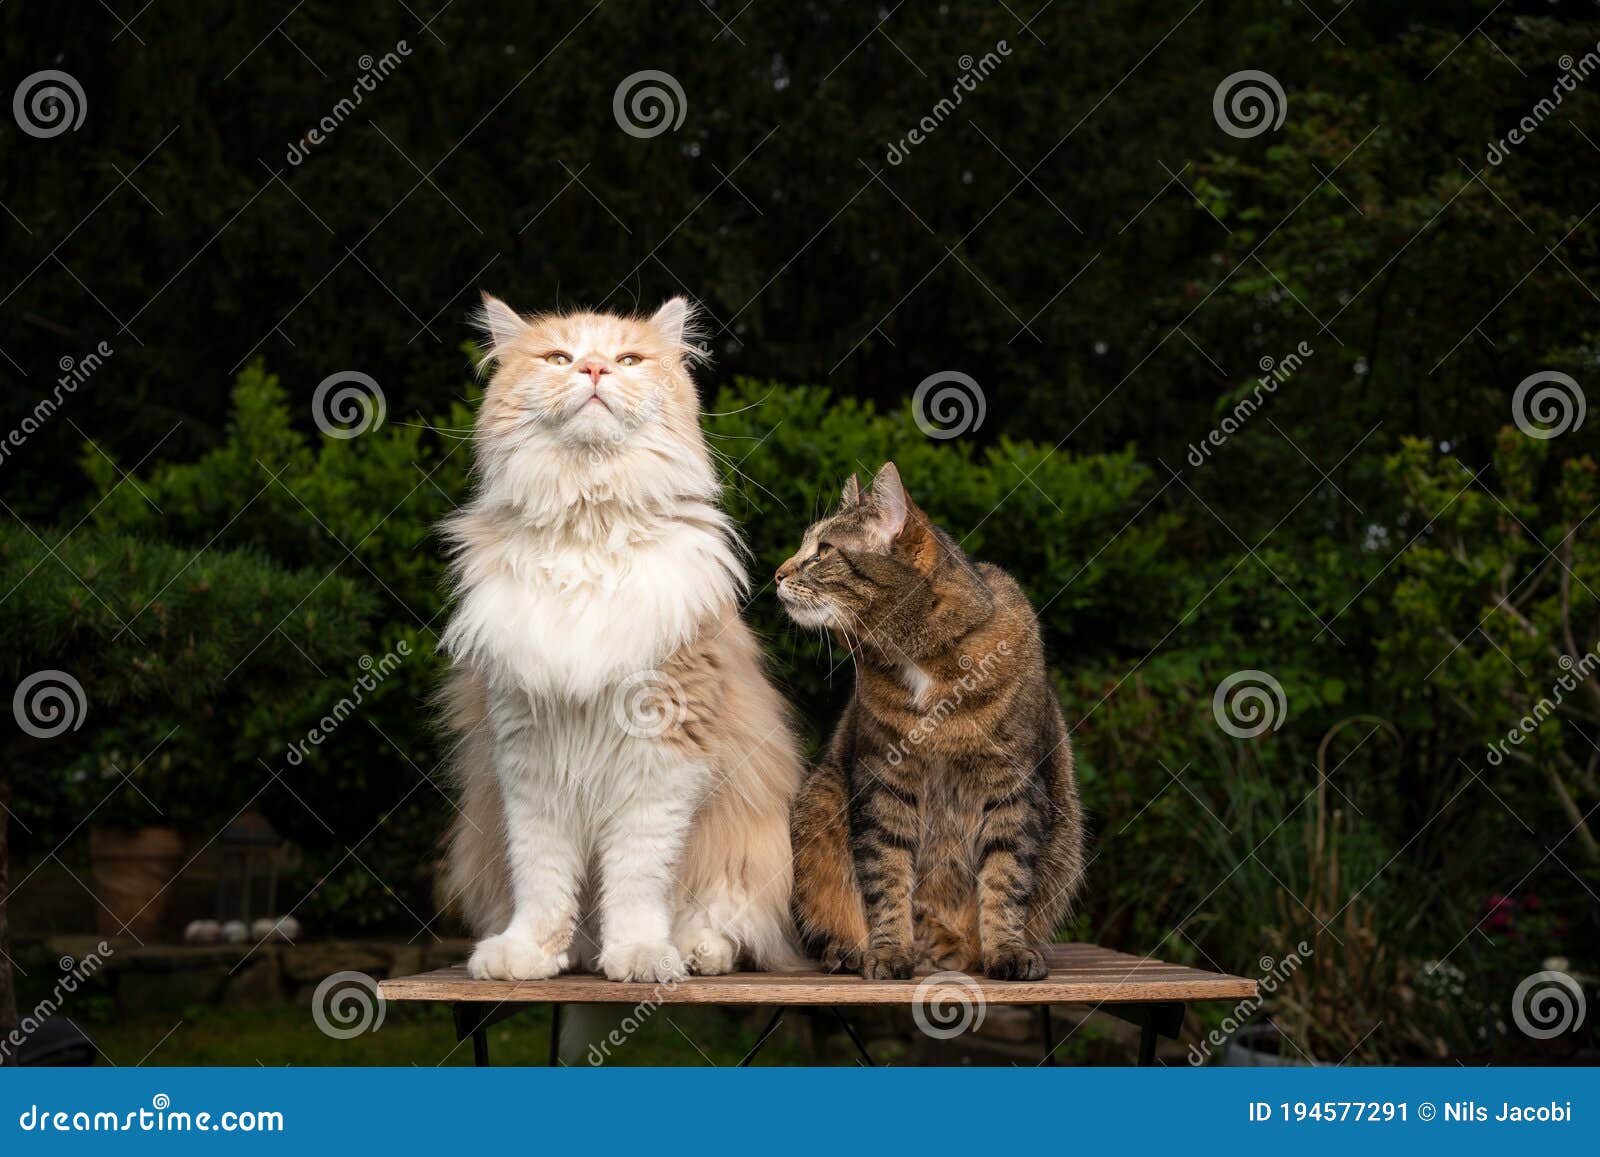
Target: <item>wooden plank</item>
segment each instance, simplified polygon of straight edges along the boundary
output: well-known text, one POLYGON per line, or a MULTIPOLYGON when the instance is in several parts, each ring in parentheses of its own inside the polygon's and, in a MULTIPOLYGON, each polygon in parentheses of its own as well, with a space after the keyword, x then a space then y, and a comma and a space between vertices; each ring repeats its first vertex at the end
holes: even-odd
POLYGON ((621 983, 586 974, 568 974, 541 981, 486 981, 470 979, 463 965, 382 981, 379 989, 386 1000, 502 1003, 739 1004, 831 1005, 909 1004, 945 993, 950 999, 978 993, 991 1004, 1190 1002, 1240 999, 1256 995, 1255 981, 1129 955, 1094 945, 1068 944, 1048 947, 1049 977, 1038 981, 993 981, 977 976, 924 988, 925 975, 909 981, 868 981, 857 975, 830 975, 814 969, 690 978, 675 984, 621 983))

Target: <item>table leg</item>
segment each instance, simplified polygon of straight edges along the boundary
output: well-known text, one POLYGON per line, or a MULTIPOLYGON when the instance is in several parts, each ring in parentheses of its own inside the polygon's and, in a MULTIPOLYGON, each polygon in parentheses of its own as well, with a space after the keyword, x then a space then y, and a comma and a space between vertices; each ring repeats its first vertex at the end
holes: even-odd
POLYGON ((1186 1007, 1183 1002, 1137 1002, 1133 1003, 1106 1003, 1096 1007, 1107 1014, 1134 1025, 1141 1029, 1137 1065, 1154 1066, 1158 1038, 1180 1039, 1186 1007))
POLYGON ((489 1067, 488 1037, 487 1029, 483 1027, 477 1027, 472 1030, 472 1040, 474 1063, 475 1067, 489 1067))
POLYGON ((1142 1025, 1137 1062, 1139 1066, 1148 1067, 1154 1065, 1157 1040, 1157 1030, 1154 1018, 1142 1025))
POLYGON ((748 1067, 779 1025, 786 1011, 784 1007, 780 1006, 774 1010, 773 1015, 759 1037, 756 1043, 740 1062, 738 1067, 748 1067))
POLYGON ((1039 1006, 1045 1050, 1042 1065, 1055 1068, 1056 1062, 1055 1058, 1056 1044, 1054 1037, 1051 1009, 1047 1003, 1039 1006))
POLYGON ((552 1017, 547 1059, 548 1067, 557 1067, 560 1062, 560 1042, 563 1006, 559 1003, 551 1003, 552 1017))
POLYGON ((871 1056, 855 1028, 847 1018, 841 1013, 837 1007, 831 1007, 831 1011, 845 1030, 867 1067, 876 1067, 876 1063, 871 1056))

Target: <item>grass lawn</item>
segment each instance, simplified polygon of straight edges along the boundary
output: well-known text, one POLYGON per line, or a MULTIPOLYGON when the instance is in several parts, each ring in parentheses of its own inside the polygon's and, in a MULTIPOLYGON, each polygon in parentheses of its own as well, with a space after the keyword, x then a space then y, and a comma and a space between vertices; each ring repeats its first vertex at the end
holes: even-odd
MULTIPOLYGON (((285 1004, 258 1008, 196 1008, 181 1014, 76 1019, 103 1052, 101 1063, 122 1065, 290 1065, 427 1066, 472 1064, 471 1041, 457 1045, 449 1012, 441 1006, 415 1007, 389 1005, 381 1028, 346 1040, 328 1037, 315 1025, 307 1007, 285 1004)), ((611 1047, 608 1065, 735 1065, 755 1042, 769 1011, 739 1017, 719 1009, 682 1006, 655 1009, 621 1044, 611 1047)), ((544 1065, 551 1017, 547 1008, 534 1006, 490 1029, 490 1056, 495 1065, 544 1065)), ((765 1046, 756 1064, 814 1064, 798 1026, 786 1020, 765 1046)), ((603 1037, 630 1015, 631 1007, 610 1007, 594 1012, 597 1035, 603 1037)), ((568 1053, 568 1064, 588 1065, 587 1056, 568 1053)))

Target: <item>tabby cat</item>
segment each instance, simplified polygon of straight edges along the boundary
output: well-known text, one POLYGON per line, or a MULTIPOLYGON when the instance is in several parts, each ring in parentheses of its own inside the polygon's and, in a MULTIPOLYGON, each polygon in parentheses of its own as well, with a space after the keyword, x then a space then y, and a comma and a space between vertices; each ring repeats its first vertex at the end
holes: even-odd
POLYGON ((837 511, 808 529, 800 550, 777 570, 777 592, 792 620, 828 629, 847 646, 856 663, 856 689, 822 759, 801 788, 793 815, 796 919, 807 948, 829 968, 857 971, 869 979, 906 979, 919 967, 981 971, 995 979, 1035 980, 1048 972, 1042 948, 1068 913, 1084 875, 1082 820, 1067 729, 1046 671, 1036 616, 1017 583, 996 565, 974 562, 910 500, 894 464, 885 464, 866 494, 852 476, 837 511))

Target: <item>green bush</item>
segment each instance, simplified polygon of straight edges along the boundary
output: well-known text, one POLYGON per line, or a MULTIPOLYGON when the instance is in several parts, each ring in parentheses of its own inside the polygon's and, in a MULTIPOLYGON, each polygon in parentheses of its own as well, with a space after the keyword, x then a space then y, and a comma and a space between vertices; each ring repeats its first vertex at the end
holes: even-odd
MULTIPOLYGON (((736 379, 716 391, 705 422, 755 576, 746 608, 813 745, 829 731, 854 674, 830 641, 785 622, 768 580, 847 477, 895 460, 916 500, 974 556, 1007 567, 1034 598, 1073 737, 1094 842, 1089 884, 1073 935, 1254 975, 1262 955, 1314 942, 1317 962, 1275 999, 1279 1021, 1309 1052, 1397 1057, 1492 1045, 1494 996, 1555 951, 1591 958, 1594 920, 1579 891, 1596 875, 1584 825, 1571 825, 1572 809, 1593 807, 1594 759, 1578 730, 1546 726, 1480 781, 1484 744, 1528 711, 1596 610, 1595 464, 1556 445, 1507 434, 1497 464, 1500 494, 1462 482, 1456 461, 1427 443, 1408 443, 1390 460, 1383 520, 1418 546, 1346 553, 1330 522, 1269 543, 1219 542, 1171 499, 1181 480, 1131 450, 1083 455, 1025 442, 928 439, 906 411, 884 412, 819 388, 736 379), (1511 870, 1527 872, 1504 832, 1508 814, 1564 847, 1570 878, 1540 876, 1541 908, 1491 953, 1466 939, 1511 870), (1264 735, 1236 740, 1217 727, 1212 692, 1226 675, 1251 668, 1281 684, 1287 709, 1264 735), (1475 1004, 1450 1003, 1466 967, 1475 1004), (1366 1018, 1405 1025, 1368 1036, 1366 1018), (1452 854, 1465 841, 1484 849, 1476 858, 1452 854)), ((470 403, 425 422, 389 421, 355 439, 305 436, 274 377, 250 366, 235 387, 228 439, 194 461, 159 463, 129 479, 96 447, 82 457, 99 493, 55 560, 25 527, 4 537, 6 575, 23 583, 5 611, 16 676, 54 656, 80 654, 95 724, 71 740, 30 748, 26 819, 42 836, 77 822, 93 775, 168 736, 157 782, 177 819, 214 828, 250 797, 307 852, 305 873, 289 893, 314 931, 438 931, 431 893, 438 838, 453 811, 428 701, 443 671, 435 636, 448 604, 436 524, 468 491, 470 403), (374 684, 361 658, 402 657, 374 684)), ((141 802, 124 788, 116 814, 136 822, 141 802)))

